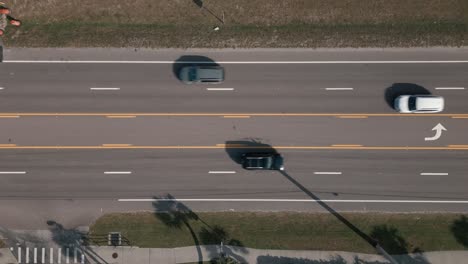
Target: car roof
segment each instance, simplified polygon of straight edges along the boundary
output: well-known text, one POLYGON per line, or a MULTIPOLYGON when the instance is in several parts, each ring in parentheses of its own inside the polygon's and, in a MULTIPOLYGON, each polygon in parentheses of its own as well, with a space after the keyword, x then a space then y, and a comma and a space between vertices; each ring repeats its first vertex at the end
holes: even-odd
POLYGON ((438 96, 417 96, 416 99, 416 109, 421 110, 426 110, 439 109, 443 108, 444 104, 444 100, 442 97, 438 96))
POLYGON ((198 74, 199 79, 204 79, 223 80, 224 78, 224 72, 222 67, 212 66, 201 66, 203 67, 199 67, 198 74))

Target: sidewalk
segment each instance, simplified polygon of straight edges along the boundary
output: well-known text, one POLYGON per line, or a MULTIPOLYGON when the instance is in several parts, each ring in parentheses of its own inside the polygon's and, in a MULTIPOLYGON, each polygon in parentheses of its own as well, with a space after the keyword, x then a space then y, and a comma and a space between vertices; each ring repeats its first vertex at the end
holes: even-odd
MULTIPOLYGON (((358 264, 384 264, 389 263, 385 258, 379 255, 334 251, 306 251, 284 250, 266 250, 229 246, 225 246, 224 250, 226 254, 243 263, 272 264, 343 264, 347 263, 358 264)), ((219 256, 221 246, 208 246, 194 247, 184 247, 171 249, 151 248, 125 247, 90 247, 90 252, 100 256, 100 263, 119 264, 129 264, 134 263, 147 264, 170 264, 194 262, 201 260, 206 261, 219 256), (201 252, 201 258, 198 257, 201 252)), ((429 252, 421 254, 417 254, 394 256, 399 263, 405 264, 416 263, 420 264, 427 263, 436 264, 465 263, 468 258, 468 251, 443 251, 439 252, 429 252)), ((86 263, 97 263, 86 257, 86 263)))
POLYGON ((0 264, 17 264, 18 262, 14 255, 12 253, 9 248, 0 248, 0 264))
MULTIPOLYGON (((99 263, 116 264, 162 264, 195 263, 200 260, 207 261, 220 255, 221 246, 212 245, 210 246, 171 248, 172 249, 159 248, 117 247, 81 247, 79 254, 83 253, 83 259, 72 256, 66 257, 64 253, 60 258, 56 254, 53 259, 48 257, 43 258, 38 254, 38 263, 41 263, 40 259, 46 259, 44 263, 78 263, 95 264, 99 263)), ((224 246, 224 253, 242 263, 273 264, 385 264, 391 263, 380 255, 335 251, 267 250, 229 246, 224 246)), ((452 264, 450 263, 458 264, 465 263, 468 258, 468 251, 439 251, 419 254, 399 255, 393 257, 401 264, 452 264)), ((19 262, 14 254, 19 251, 17 248, 4 248, 0 250, 0 264, 7 264, 28 263, 24 255, 19 262)), ((29 258, 29 263, 34 263, 33 259, 29 258)), ((60 252, 65 253, 65 249, 60 252)), ((73 255, 72 251, 69 252, 73 255)))

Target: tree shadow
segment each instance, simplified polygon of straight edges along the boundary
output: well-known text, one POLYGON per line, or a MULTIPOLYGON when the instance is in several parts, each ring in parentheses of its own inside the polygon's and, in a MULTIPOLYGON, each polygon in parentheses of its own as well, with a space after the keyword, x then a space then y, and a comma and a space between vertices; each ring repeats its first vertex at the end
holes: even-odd
POLYGON ((210 259, 222 259, 227 257, 231 258, 240 263, 247 263, 246 259, 239 254, 239 252, 245 254, 249 252, 244 246, 242 242, 238 240, 233 238, 221 227, 217 225, 213 225, 215 226, 207 228, 202 226, 200 233, 199 232, 200 239, 204 245, 220 245, 220 252, 216 251, 210 251, 209 254, 210 259))
POLYGON ((347 264, 348 262, 340 256, 336 256, 329 260, 315 260, 303 258, 279 257, 281 256, 272 256, 266 255, 268 256, 261 256, 257 257, 257 264, 347 264))
POLYGON ((430 91, 423 87, 419 85, 412 83, 395 83, 391 85, 393 86, 388 87, 385 91, 385 100, 389 106, 393 109, 395 109, 394 106, 394 102, 396 98, 402 95, 430 95, 431 93, 430 91))
POLYGON ((429 262, 421 255, 422 251, 423 250, 417 247, 412 249, 412 247, 402 236, 397 228, 385 224, 383 225, 374 226, 370 234, 370 236, 374 239, 390 254, 400 256, 395 256, 399 263, 403 264, 408 263, 416 263, 425 264, 429 262), (416 254, 414 257, 408 254, 410 253, 416 254))
POLYGON ((69 258, 75 258, 79 254, 84 254, 85 258, 85 263, 108 263, 94 251, 90 245, 89 240, 87 234, 79 230, 75 229, 66 229, 60 224, 52 220, 48 220, 47 223, 52 234, 52 238, 55 243, 61 247, 62 251, 62 255, 69 258))
POLYGON ((201 264, 203 263, 203 258, 202 251, 200 247, 200 242, 190 222, 193 221, 198 221, 199 219, 198 215, 189 208, 182 203, 177 201, 173 195, 167 194, 169 195, 158 197, 159 196, 152 197, 158 201, 153 202, 153 207, 155 210, 155 215, 161 222, 167 226, 172 228, 181 229, 185 227, 188 229, 193 240, 197 251, 198 257, 198 263, 201 264))
POLYGON ((181 69, 187 66, 197 66, 201 65, 206 66, 218 66, 220 65, 213 60, 205 56, 195 55, 184 55, 175 60, 175 61, 172 68, 175 78, 181 81, 179 74, 181 69))
POLYGON ((153 197, 156 201, 152 203, 155 210, 155 216, 168 227, 179 229, 185 227, 188 229, 193 240, 198 254, 198 263, 203 263, 203 256, 201 248, 201 245, 205 245, 209 255, 209 259, 219 258, 224 252, 226 256, 232 257, 242 263, 246 260, 235 252, 248 252, 243 248, 243 244, 239 240, 231 238, 227 232, 221 227, 217 225, 212 227, 202 219, 186 205, 176 200, 176 198, 170 194, 165 195, 167 196, 157 196, 153 197), (194 221, 198 221, 203 224, 197 236, 197 233, 191 223, 194 221), (209 247, 213 245, 217 246, 222 244, 227 246, 222 246, 220 252, 218 252, 217 247, 209 247))
POLYGON ((248 152, 265 153, 273 153, 277 154, 277 152, 271 145, 263 143, 258 139, 251 138, 249 139, 226 141, 225 144, 225 150, 231 159, 238 164, 242 164, 242 155, 248 152))
POLYGON ((460 218, 454 221, 451 226, 451 231, 455 238, 457 242, 461 244, 466 248, 468 248, 468 217, 464 215, 461 215, 460 218))

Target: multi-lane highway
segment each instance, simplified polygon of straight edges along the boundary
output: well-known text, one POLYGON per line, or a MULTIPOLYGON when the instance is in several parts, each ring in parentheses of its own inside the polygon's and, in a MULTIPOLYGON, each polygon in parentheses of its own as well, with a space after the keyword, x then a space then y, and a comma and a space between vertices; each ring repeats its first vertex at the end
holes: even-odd
POLYGON ((286 63, 268 64, 236 64, 219 62, 225 67, 226 81, 220 85, 202 86, 188 86, 181 83, 174 73, 174 68, 178 69, 178 64, 168 63, 151 64, 107 63, 6 63, 1 67, 0 76, 2 88, 0 102, 3 112, 80 112, 141 113, 145 112, 196 113, 384 113, 392 113, 392 100, 398 95, 407 91, 423 94, 440 94, 447 99, 447 113, 463 113, 467 109, 464 94, 468 93, 466 67, 464 63, 416 64, 399 63, 377 64, 368 63, 356 64, 290 64, 286 63), (467 89, 439 90, 442 88, 465 88, 467 89))
POLYGON ((106 54, 82 61, 74 51, 70 51, 70 61, 62 61, 49 51, 42 55, 29 50, 30 61, 12 51, 11 58, 0 65, 0 209, 5 212, 0 221, 16 227, 32 227, 52 218, 66 223, 81 224, 105 212, 152 209, 152 200, 171 195, 198 210, 324 210, 300 189, 305 188, 338 210, 417 211, 466 211, 468 200, 466 189, 468 148, 468 59, 468 53, 463 49, 432 52, 420 51, 351 51, 347 52, 315 51, 259 51, 259 61, 252 60, 252 53, 217 52, 195 57, 173 51, 148 55, 149 60, 127 53, 119 55, 120 62, 106 54), (185 85, 178 81, 174 71, 187 60, 216 63, 226 67, 226 81, 219 85, 185 85), (419 115, 400 115, 390 106, 394 97, 405 93, 442 95, 446 101, 446 109, 442 114, 419 115), (238 158, 242 152, 272 148, 285 156, 286 172, 242 171, 238 158), (440 122, 446 129, 438 140, 426 140, 437 132, 431 129, 440 122))

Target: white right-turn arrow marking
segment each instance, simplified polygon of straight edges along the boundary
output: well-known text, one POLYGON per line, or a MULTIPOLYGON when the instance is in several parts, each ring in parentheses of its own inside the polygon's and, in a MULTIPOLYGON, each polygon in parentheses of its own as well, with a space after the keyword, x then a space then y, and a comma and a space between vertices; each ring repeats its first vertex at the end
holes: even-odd
POLYGON ((447 130, 442 124, 438 123, 432 130, 436 130, 436 134, 432 137, 427 137, 426 136, 425 141, 432 141, 436 140, 440 138, 442 134, 442 130, 447 131, 447 130))

